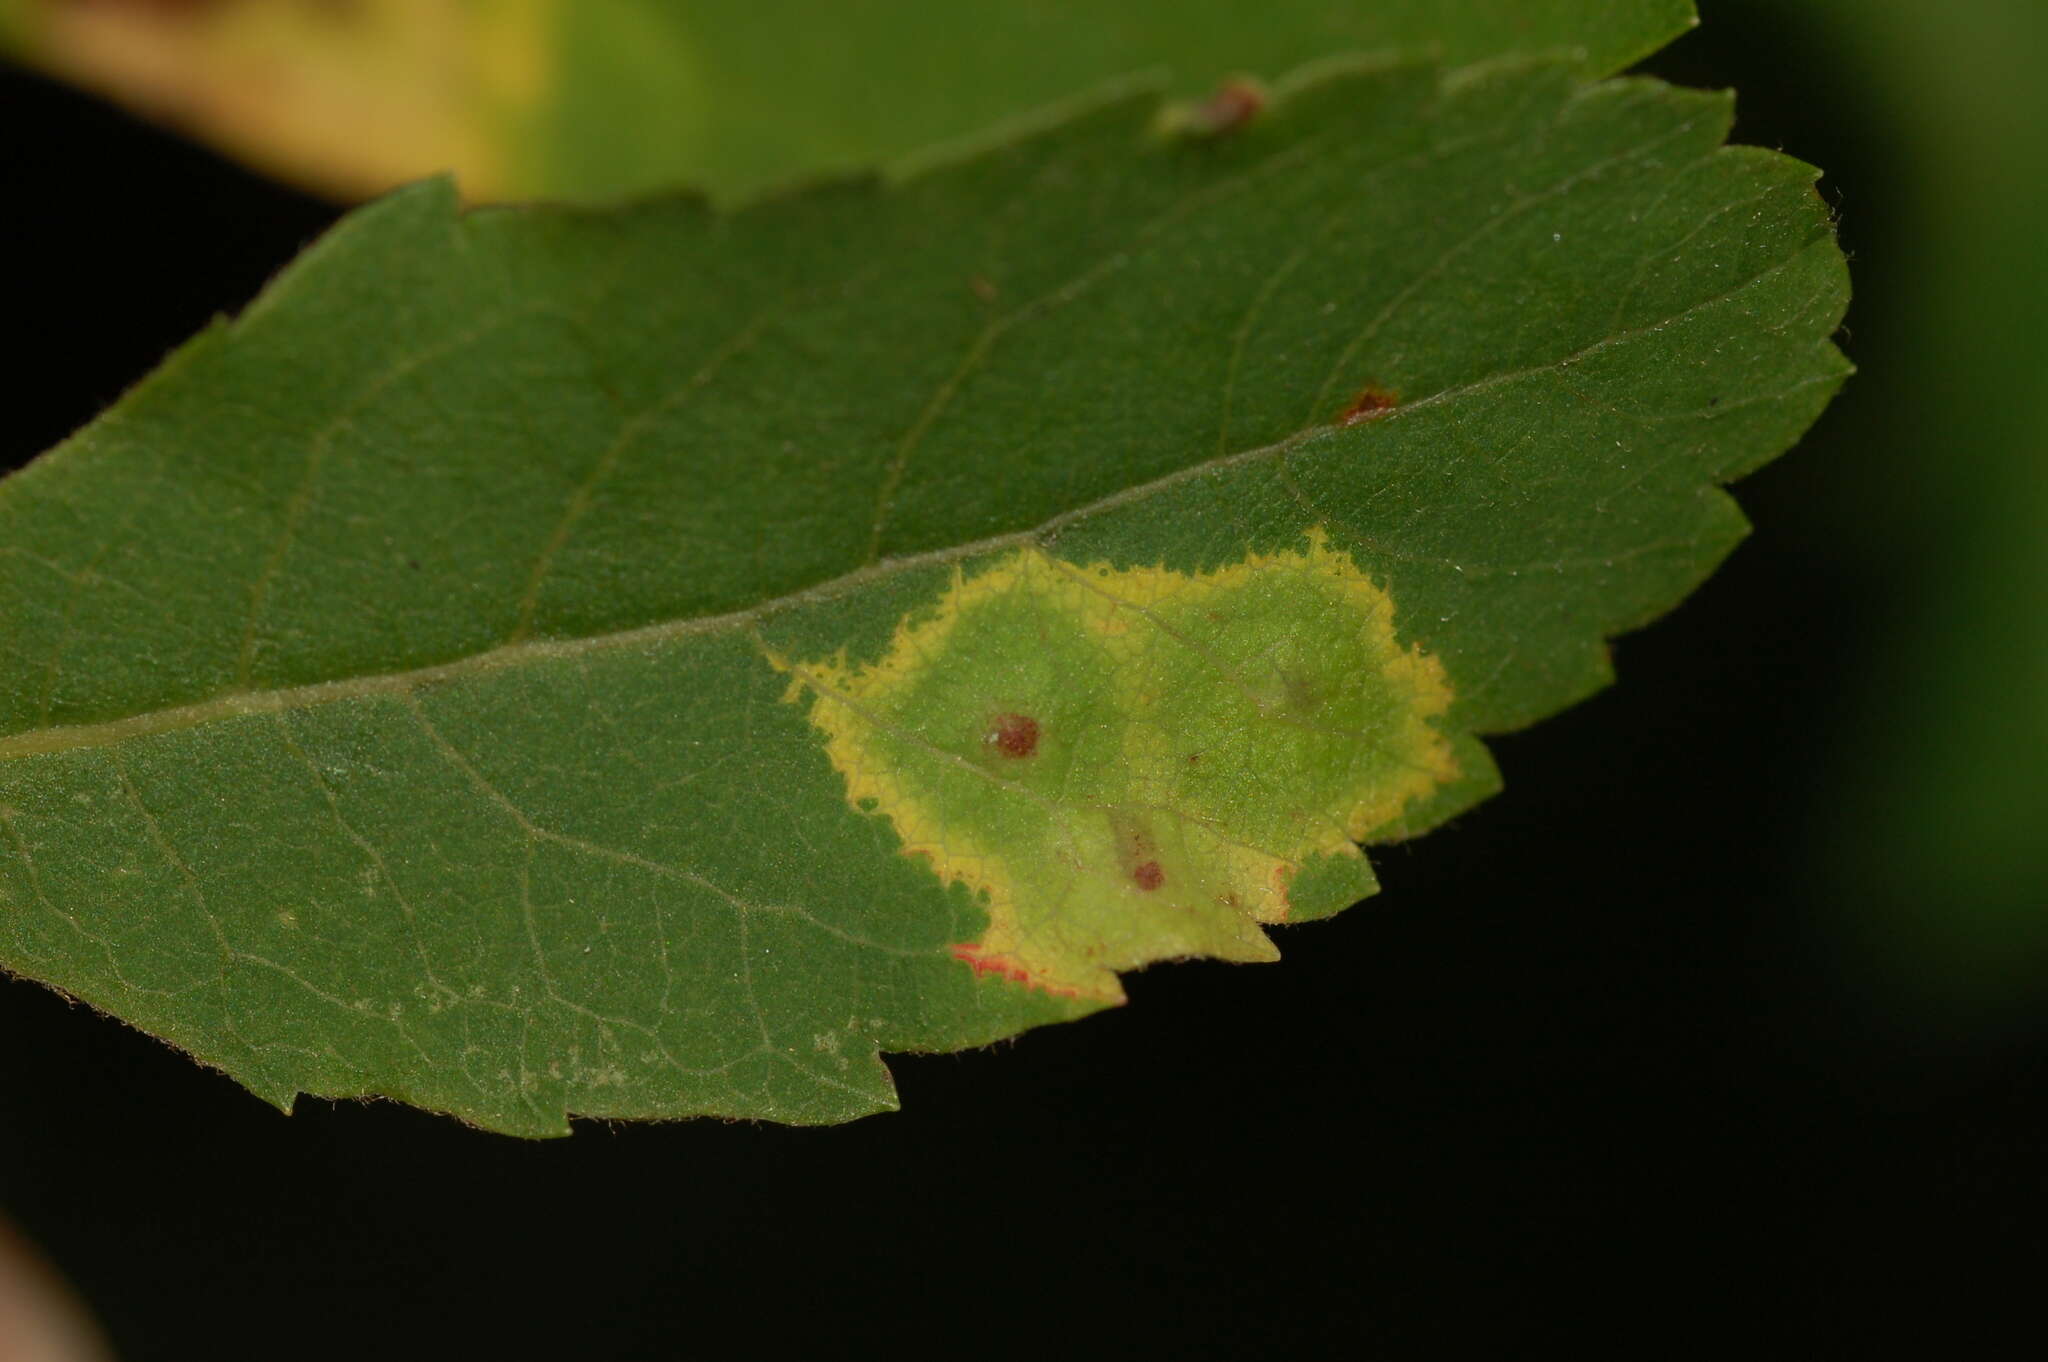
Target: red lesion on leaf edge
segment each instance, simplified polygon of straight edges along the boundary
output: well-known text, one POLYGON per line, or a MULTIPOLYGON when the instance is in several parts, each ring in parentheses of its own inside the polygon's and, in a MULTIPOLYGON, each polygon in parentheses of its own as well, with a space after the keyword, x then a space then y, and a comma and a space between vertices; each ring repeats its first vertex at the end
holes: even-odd
POLYGON ((1077 998, 1081 995, 1077 989, 1049 984, 1032 976, 1025 968, 1013 961, 999 955, 986 954, 977 943, 957 943, 948 947, 949 955, 967 964, 976 978, 993 975, 1014 983, 1040 990, 1052 996, 1077 998))
POLYGON ((1285 922, 1291 914, 1292 905, 1288 887, 1297 867, 1290 864, 1281 864, 1274 867, 1271 877, 1271 883, 1280 900, 1281 910, 1277 920, 1285 922))

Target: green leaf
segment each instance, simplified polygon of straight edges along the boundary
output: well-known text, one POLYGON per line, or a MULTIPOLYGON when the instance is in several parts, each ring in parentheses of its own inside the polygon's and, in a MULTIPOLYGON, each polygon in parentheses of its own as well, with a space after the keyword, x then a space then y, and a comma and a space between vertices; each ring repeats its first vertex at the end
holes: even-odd
POLYGON ((22 58, 119 98, 276 173, 346 197, 364 196, 440 170, 453 170, 472 199, 618 195, 688 183, 726 199, 826 168, 869 165, 963 138, 1131 73, 1166 68, 1179 94, 1193 98, 1227 75, 1281 72, 1334 52, 1434 49, 1453 64, 1554 47, 1581 51, 1591 74, 1606 74, 1659 47, 1693 23, 1692 0, 1269 0, 1254 6, 1231 0, 881 0, 825 5, 803 0, 385 0, 342 7, 224 0, 204 5, 77 5, 64 0, 0 0, 0 39, 22 58))
POLYGON ((0 488, 0 960, 156 1033, 270 1098, 382 1093, 519 1134, 559 1134, 568 1114, 841 1120, 894 1105, 879 1051, 959 1049, 1117 1001, 1113 970, 1192 952, 1270 956, 1261 923, 1330 913, 1373 889, 1353 842, 1420 832, 1496 787, 1479 735, 1529 724, 1610 680, 1603 638, 1667 610, 1740 539, 1745 522, 1718 487, 1781 450, 1815 417, 1846 371, 1832 344, 1847 278, 1809 167, 1757 149, 1722 149, 1730 101, 1638 80, 1585 85, 1569 64, 1524 60, 1449 73, 1402 61, 1322 69, 1226 136, 1162 133, 1154 96, 1119 95, 1036 135, 894 184, 859 179, 724 216, 677 197, 613 211, 459 210, 445 183, 412 189, 351 216, 235 322, 206 332, 89 429, 0 488))

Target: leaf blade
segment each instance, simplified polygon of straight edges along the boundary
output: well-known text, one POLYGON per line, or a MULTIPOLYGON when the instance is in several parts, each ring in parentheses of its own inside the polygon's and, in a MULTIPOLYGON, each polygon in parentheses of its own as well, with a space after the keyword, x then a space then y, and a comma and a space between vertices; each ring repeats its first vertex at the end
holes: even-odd
POLYGON ((678 201, 604 214, 525 210, 459 215, 445 186, 373 206, 293 270, 242 321, 199 342, 107 419, 0 490, 8 541, 4 766, 6 961, 160 1033, 267 1094, 383 1092, 522 1134, 559 1133, 566 1113, 841 1119, 891 1103, 878 1050, 959 1048, 1099 1005, 979 976, 952 949, 986 931, 985 907, 901 854, 885 817, 859 814, 768 656, 872 658, 952 581, 1027 545, 1073 564, 1208 570, 1290 546, 1317 524, 1392 597, 1400 639, 1442 660, 1455 692, 1446 726, 1465 773, 1388 833, 1416 833, 1493 788, 1477 735, 1531 722, 1608 680, 1603 638, 1669 607, 1736 542, 1743 522, 1717 484, 1790 443, 1844 371, 1828 340, 1845 296, 1840 258, 1804 167, 1719 148, 1727 103, 1638 81, 1584 87, 1556 63, 1512 63, 1450 76, 1402 63, 1323 73, 1231 140, 1149 144, 1150 104, 1125 98, 1025 143, 890 187, 860 182, 722 217, 678 201), (130 479, 201 510, 177 535, 145 528, 162 505, 91 493, 124 462, 130 479), (136 628, 138 584, 165 619, 144 658, 111 644, 136 628), (1401 393, 1392 409, 1342 425, 1353 379, 1401 393), (367 310, 361 280, 391 274, 367 310), (54 567, 72 595, 43 600, 54 567))

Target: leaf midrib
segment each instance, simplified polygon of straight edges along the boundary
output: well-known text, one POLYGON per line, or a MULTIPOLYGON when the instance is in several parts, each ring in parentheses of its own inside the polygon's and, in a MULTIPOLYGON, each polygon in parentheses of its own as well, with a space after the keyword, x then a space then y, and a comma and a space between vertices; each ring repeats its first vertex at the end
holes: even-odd
POLYGON ((379 695, 402 695, 476 674, 745 627, 786 609, 831 601, 900 573, 1035 543, 1044 548, 1065 525, 1164 490, 1172 485, 1222 469, 1278 456, 1333 429, 1327 426, 1299 432, 1273 444, 1192 465, 1056 515, 1036 526, 943 548, 871 562, 834 578, 735 611, 682 618, 627 629, 563 639, 523 640, 422 667, 263 690, 233 691, 190 704, 144 711, 115 720, 29 729, 0 738, 0 761, 111 745, 136 738, 226 719, 300 709, 379 695))

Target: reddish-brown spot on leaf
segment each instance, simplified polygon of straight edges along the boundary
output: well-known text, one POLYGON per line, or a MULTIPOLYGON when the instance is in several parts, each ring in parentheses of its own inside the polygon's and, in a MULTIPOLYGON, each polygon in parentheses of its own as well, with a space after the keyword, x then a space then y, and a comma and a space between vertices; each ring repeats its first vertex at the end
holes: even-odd
POLYGON ((1147 861, 1137 866, 1132 873, 1133 880, 1141 890, 1150 892, 1159 889, 1165 882, 1165 876, 1162 868, 1157 861, 1147 861))
POLYGON ((1348 426, 1373 419, 1395 408, 1398 404, 1398 398, 1395 393, 1375 385, 1366 385, 1338 416, 1338 425, 1348 426))
POLYGON ((1006 758, 1020 759, 1035 755, 1041 731, 1038 722, 1030 716, 1012 713, 997 715, 983 740, 1006 758))
POLYGON ((1232 131, 1249 122, 1262 111, 1266 103, 1266 95, 1262 88, 1248 80, 1234 79, 1225 82, 1197 108, 1196 114, 1204 131, 1212 134, 1232 131))
POLYGON ((1267 96, 1262 86, 1247 78, 1233 78, 1222 83, 1206 99, 1174 107, 1167 116, 1166 126, 1169 130, 1196 137, 1212 137, 1234 132, 1253 120, 1266 106, 1267 96))

